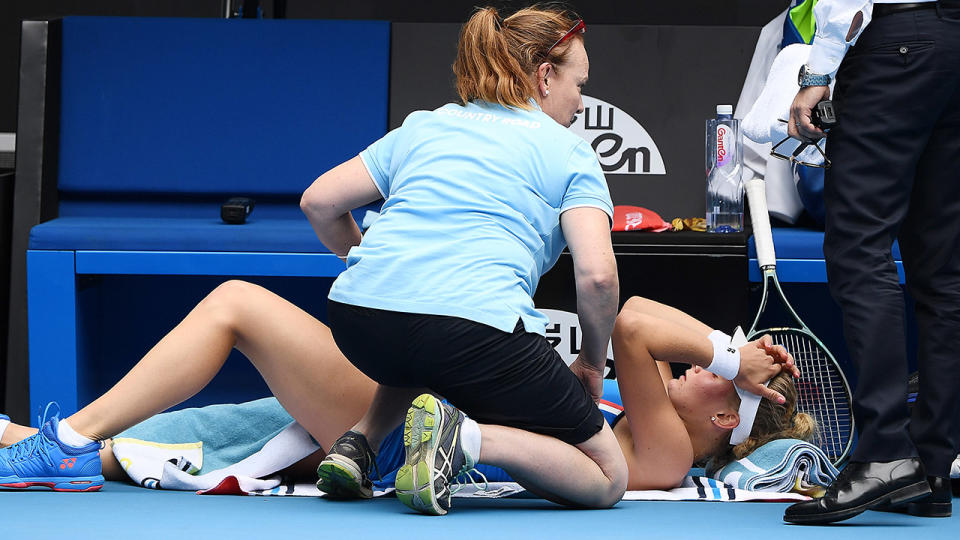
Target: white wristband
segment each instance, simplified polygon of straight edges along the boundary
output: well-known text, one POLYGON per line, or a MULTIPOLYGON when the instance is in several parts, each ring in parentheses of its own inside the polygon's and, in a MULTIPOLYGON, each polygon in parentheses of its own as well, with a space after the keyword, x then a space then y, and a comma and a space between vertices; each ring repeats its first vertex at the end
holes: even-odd
POLYGON ((714 352, 712 362, 705 369, 725 379, 730 380, 735 379, 739 371, 740 365, 740 354, 739 350, 731 345, 731 337, 718 330, 714 330, 708 337, 713 344, 714 352))

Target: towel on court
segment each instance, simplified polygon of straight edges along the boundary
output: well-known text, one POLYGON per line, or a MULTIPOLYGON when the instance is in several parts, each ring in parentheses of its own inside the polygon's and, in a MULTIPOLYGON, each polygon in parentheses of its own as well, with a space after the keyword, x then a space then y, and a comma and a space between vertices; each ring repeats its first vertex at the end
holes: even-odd
MULTIPOLYGON (((698 501, 731 502, 761 501, 774 502, 790 502, 808 500, 810 497, 797 493, 787 493, 755 491, 733 488, 706 476, 687 476, 680 487, 669 490, 648 490, 626 491, 623 501, 698 501)), ((206 494, 227 494, 234 495, 318 497, 325 495, 311 483, 283 483, 273 487, 264 489, 245 489, 232 478, 228 478, 215 488, 201 493, 206 494)), ((491 482, 485 487, 468 485, 452 496, 456 498, 493 498, 516 497, 529 498, 534 496, 517 483, 511 482, 491 482)), ((374 488, 374 498, 392 494, 393 487, 385 489, 374 488)))
POLYGON ((820 448, 810 443, 795 439, 780 439, 769 442, 758 448, 746 457, 728 464, 719 470, 710 472, 712 477, 737 488, 746 490, 784 493, 794 491, 806 494, 817 495, 836 478, 838 471, 820 448))
POLYGON ((623 497, 623 501, 652 501, 656 500, 683 501, 743 502, 748 501, 787 502, 810 500, 808 496, 797 493, 785 493, 765 491, 755 491, 735 487, 705 476, 692 475, 686 477, 680 487, 669 490, 649 490, 627 491, 623 497))
MULTIPOLYGON (((208 490, 202 490, 201 494, 265 496, 322 497, 326 495, 318 489, 314 483, 297 483, 286 481, 271 487, 249 489, 234 477, 227 477, 217 486, 208 490)), ((513 482, 491 482, 485 486, 468 484, 452 496, 458 498, 502 498, 514 495, 524 495, 528 493, 517 483, 513 482)), ((380 497, 392 494, 396 490, 392 485, 388 487, 375 484, 373 492, 374 497, 380 497)))
POLYGON ((114 439, 113 453, 133 481, 141 486, 156 489, 189 490, 207 490, 216 487, 227 477, 235 476, 246 490, 270 489, 280 484, 280 477, 266 478, 320 449, 309 433, 292 419, 275 398, 267 398, 241 404, 217 405, 171 412, 157 415, 121 433, 114 439))

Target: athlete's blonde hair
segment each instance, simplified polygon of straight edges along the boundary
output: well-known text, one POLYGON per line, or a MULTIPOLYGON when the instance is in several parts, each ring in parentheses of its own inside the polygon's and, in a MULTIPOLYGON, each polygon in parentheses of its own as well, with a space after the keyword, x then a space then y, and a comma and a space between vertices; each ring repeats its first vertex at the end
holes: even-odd
POLYGON ((768 388, 777 391, 785 397, 785 404, 780 404, 768 399, 761 400, 750 436, 743 442, 735 446, 730 446, 727 439, 723 441, 724 446, 714 456, 709 465, 711 471, 718 470, 729 463, 747 456, 756 449, 769 442, 778 439, 790 438, 808 441, 812 438, 817 428, 815 420, 808 414, 796 411, 798 395, 793 376, 783 371, 769 382, 768 388))

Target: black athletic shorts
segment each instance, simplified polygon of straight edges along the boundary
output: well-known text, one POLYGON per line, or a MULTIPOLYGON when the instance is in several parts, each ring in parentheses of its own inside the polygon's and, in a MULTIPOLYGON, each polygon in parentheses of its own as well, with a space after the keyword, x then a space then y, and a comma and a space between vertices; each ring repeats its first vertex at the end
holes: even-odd
POLYGON ((394 312, 339 303, 331 300, 328 304, 328 319, 336 344, 353 365, 379 384, 398 387, 427 387, 480 423, 504 425, 552 436, 571 444, 584 442, 601 430, 604 419, 589 393, 543 336, 526 332, 519 321, 513 333, 508 333, 480 323, 455 317, 394 312))

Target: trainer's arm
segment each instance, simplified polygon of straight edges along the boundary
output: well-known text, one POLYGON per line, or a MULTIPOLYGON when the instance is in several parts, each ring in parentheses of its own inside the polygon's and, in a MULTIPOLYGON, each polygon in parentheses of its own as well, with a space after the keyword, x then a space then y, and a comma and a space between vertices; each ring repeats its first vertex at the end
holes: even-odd
POLYGON ((319 239, 329 250, 342 258, 346 256, 350 248, 360 243, 361 231, 349 212, 353 209, 380 199, 381 195, 360 157, 357 156, 320 175, 304 193, 301 199, 300 206, 319 239))
POLYGON ((565 211, 560 218, 561 226, 573 258, 577 299, 577 310, 582 333, 581 358, 592 368, 602 371, 606 361, 608 346, 618 310, 619 288, 617 268, 611 241, 609 216, 600 209, 591 207, 579 207, 565 211))

